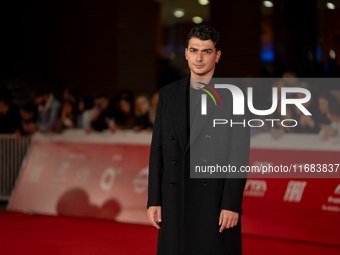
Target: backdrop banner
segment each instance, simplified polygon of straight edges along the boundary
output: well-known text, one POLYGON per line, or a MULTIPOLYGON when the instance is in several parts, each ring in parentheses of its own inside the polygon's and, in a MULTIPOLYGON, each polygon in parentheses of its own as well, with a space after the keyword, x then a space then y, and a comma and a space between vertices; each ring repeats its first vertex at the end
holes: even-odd
MULTIPOLYGON (((88 136, 84 133, 66 133, 62 135, 35 135, 19 175, 8 206, 8 210, 54 215, 66 215, 108 219, 131 223, 149 224, 146 213, 149 156, 151 133, 143 132, 138 134, 128 131, 112 134, 92 134, 88 136)), ((330 244, 340 245, 339 229, 340 225, 340 180, 333 178, 318 179, 314 178, 269 178, 270 173, 256 174, 249 173, 244 192, 242 224, 242 230, 244 234, 248 234, 330 244)), ((290 148, 283 146, 275 148, 271 145, 271 138, 264 135, 252 140, 250 166, 259 165, 274 165, 335 164, 339 164, 339 149, 315 148, 290 148), (269 140, 267 148, 257 141, 269 140)), ((309 135, 306 139, 310 141, 315 136, 309 135)))

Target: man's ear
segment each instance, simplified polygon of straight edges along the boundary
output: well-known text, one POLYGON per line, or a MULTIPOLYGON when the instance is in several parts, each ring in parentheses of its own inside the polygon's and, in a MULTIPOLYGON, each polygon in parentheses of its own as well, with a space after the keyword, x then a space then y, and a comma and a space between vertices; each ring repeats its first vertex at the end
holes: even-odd
POLYGON ((187 61, 188 59, 187 55, 188 49, 188 48, 185 48, 185 57, 187 61))
POLYGON ((216 52, 216 61, 214 62, 218 63, 222 53, 221 50, 220 50, 216 52))

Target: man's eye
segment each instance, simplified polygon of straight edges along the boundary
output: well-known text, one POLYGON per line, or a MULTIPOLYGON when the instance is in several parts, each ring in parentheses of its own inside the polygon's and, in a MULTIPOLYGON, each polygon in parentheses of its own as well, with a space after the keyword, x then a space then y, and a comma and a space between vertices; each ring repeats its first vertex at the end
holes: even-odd
POLYGON ((205 54, 211 54, 211 51, 204 51, 205 54))
POLYGON ((195 52, 195 50, 194 49, 190 49, 190 52, 195 52))

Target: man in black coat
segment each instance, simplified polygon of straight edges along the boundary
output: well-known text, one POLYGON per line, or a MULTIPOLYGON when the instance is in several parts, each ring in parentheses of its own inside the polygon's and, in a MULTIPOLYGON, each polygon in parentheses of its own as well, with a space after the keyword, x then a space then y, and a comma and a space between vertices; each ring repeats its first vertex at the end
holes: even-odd
MULTIPOLYGON (((191 86, 195 78, 205 79, 207 85, 210 79, 215 77, 215 66, 221 57, 218 32, 209 27, 204 26, 193 28, 188 37, 185 53, 190 70, 190 76, 161 88, 159 94, 159 98, 152 138, 150 154, 147 212, 150 221, 158 230, 158 238, 157 255, 207 255, 228 254, 237 255, 242 254, 241 235, 241 221, 243 192, 246 180, 246 175, 242 174, 234 178, 212 178, 203 174, 204 178, 191 178, 190 174, 193 162, 201 161, 201 166, 211 162, 217 163, 210 158, 219 159, 221 164, 234 166, 239 169, 243 166, 248 166, 249 160, 250 134, 248 126, 236 128, 227 127, 215 129, 211 126, 213 109, 217 109, 208 104, 208 113, 200 127, 195 126, 196 120, 189 116, 195 116, 200 105, 190 101, 191 95, 199 91, 191 86), (218 157, 210 151, 218 151, 218 157), (208 141, 215 141, 215 143, 205 143, 208 141), (217 144, 218 148, 214 150, 217 144)), ((232 115, 232 97, 228 92, 222 100, 228 110, 224 112, 224 117, 240 121, 239 117, 232 115)))

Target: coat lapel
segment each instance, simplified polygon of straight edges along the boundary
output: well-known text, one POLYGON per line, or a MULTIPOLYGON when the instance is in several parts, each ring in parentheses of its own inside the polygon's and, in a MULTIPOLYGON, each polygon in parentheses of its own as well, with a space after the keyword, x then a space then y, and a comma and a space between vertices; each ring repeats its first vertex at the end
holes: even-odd
MULTIPOLYGON (((205 115, 195 116, 191 116, 192 117, 194 118, 193 121, 192 127, 190 129, 190 139, 188 142, 185 150, 186 150, 190 147, 201 132, 203 128, 206 124, 207 120, 209 119, 210 115, 215 108, 214 102, 213 104, 211 99, 210 101, 208 98, 207 103, 207 114, 205 115)), ((190 116, 189 115, 188 118, 190 118, 190 116)))
MULTIPOLYGON (((188 107, 190 107, 189 96, 189 90, 190 76, 187 76, 181 84, 180 82, 176 91, 173 95, 173 100, 172 105, 173 109, 173 113, 175 117, 175 124, 177 132, 180 142, 182 148, 185 153, 195 140, 202 130, 208 120, 210 115, 215 108, 215 106, 212 100, 207 100, 207 115, 203 115, 198 118, 194 118, 193 127, 195 128, 190 128, 190 131, 188 132, 189 127, 188 125, 190 116, 188 107), (188 134, 190 134, 190 138, 189 140, 188 134)), ((219 77, 215 72, 212 78, 219 77)), ((209 84, 212 86, 214 84, 209 84)))
MULTIPOLYGON (((207 114, 205 115, 201 115, 198 117, 190 116, 192 117, 194 117, 192 128, 190 128, 190 138, 186 146, 185 152, 189 147, 190 147, 201 132, 206 123, 214 109, 215 109, 215 105, 214 105, 213 101, 208 98, 207 103, 207 114)), ((215 71, 212 78, 218 78, 220 77, 215 71)), ((210 81, 209 84, 210 86, 214 87, 214 85, 212 81, 210 81)), ((188 107, 190 107, 190 103, 189 102, 188 107)), ((191 117, 189 116, 188 116, 189 119, 191 117)))
POLYGON ((172 105, 175 122, 175 124, 180 143, 183 150, 184 151, 188 141, 188 118, 191 116, 188 116, 188 97, 189 76, 182 80, 184 81, 180 83, 179 83, 178 87, 174 94, 173 95, 172 100, 172 105))

